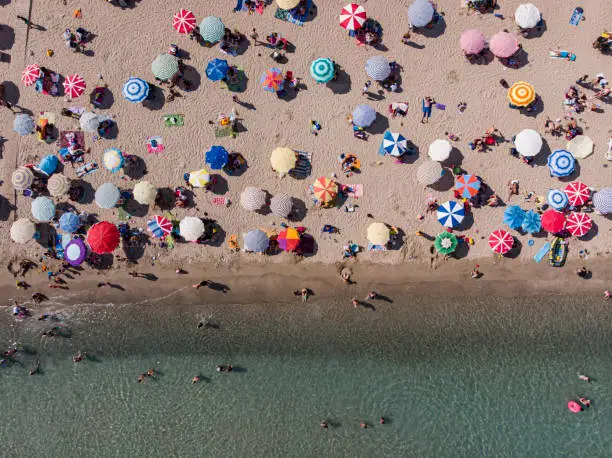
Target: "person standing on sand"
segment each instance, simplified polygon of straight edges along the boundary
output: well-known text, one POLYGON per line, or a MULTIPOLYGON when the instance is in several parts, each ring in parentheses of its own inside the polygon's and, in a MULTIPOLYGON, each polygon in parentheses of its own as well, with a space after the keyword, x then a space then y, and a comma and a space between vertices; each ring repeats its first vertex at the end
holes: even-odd
POLYGON ((435 102, 435 101, 432 97, 428 96, 426 96, 422 101, 422 111, 423 115, 422 116, 421 123, 426 123, 425 119, 428 122, 432 112, 432 107, 435 102))
POLYGON ((369 89, 371 85, 371 81, 369 79, 364 85, 364 86, 362 90, 362 96, 367 96, 368 94, 369 89))
POLYGON ((360 304, 356 297, 355 296, 352 300, 352 304, 356 310, 358 308, 360 304))
POLYGON ((302 288, 301 290, 301 294, 302 302, 307 302, 308 298, 308 289, 306 288, 302 288))
POLYGON ((378 298, 378 294, 374 291, 370 291, 365 299, 366 300, 374 300, 378 298))

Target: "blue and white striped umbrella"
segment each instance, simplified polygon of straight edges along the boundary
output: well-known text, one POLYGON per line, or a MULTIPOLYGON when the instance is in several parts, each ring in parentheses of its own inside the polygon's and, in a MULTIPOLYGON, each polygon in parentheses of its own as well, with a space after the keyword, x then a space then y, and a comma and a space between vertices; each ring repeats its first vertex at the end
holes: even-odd
POLYGON ((366 63, 365 69, 368 76, 376 81, 382 81, 389 77, 391 70, 388 60, 384 56, 379 55, 371 57, 366 63))
POLYGON ((459 225, 463 220, 465 216, 464 206, 454 201, 448 201, 439 206, 437 213, 437 218, 440 223, 441 224, 446 227, 453 228, 459 225))
POLYGON ((550 189, 547 196, 547 201, 550 206, 556 210, 562 211, 568 205, 569 201, 568 196, 563 191, 556 189, 550 189))
POLYGON ((575 160, 571 153, 565 150, 559 149, 554 151, 549 155, 548 160, 548 165, 550 170, 551 176, 556 177, 564 177, 569 175, 574 172, 575 164, 575 160))
POLYGON ((377 116, 377 112, 370 106, 366 104, 359 104, 354 110, 352 115, 353 119, 352 121, 355 126, 365 128, 370 126, 375 120, 377 116))
POLYGON ((606 187, 608 188, 603 188, 598 191, 594 193, 592 199, 596 210, 603 215, 607 214, 612 213, 612 187, 606 187))
POLYGON ((150 88, 148 83, 142 79, 134 77, 131 77, 124 83, 122 92, 125 98, 126 99, 131 102, 136 103, 144 101, 148 96, 150 88))
POLYGON ((395 157, 400 157, 406 152, 407 148, 407 139, 399 133, 394 133, 387 130, 384 134, 382 144, 382 148, 385 153, 395 157))

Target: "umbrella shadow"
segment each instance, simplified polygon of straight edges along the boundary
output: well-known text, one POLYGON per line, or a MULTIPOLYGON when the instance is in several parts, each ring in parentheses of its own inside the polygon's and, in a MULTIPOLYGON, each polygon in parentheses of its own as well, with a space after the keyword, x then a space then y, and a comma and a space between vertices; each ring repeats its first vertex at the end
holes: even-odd
POLYGON ((542 138, 542 146, 539 153, 534 157, 532 164, 535 166, 547 166, 548 157, 552 152, 552 151, 548 142, 543 136, 542 138))
POLYGON ((373 135, 379 134, 383 133, 389 129, 389 119, 385 116, 378 112, 375 121, 367 128, 367 132, 373 135))
POLYGON ((568 183, 576 180, 580 175, 581 169, 579 161, 575 161, 575 165, 574 170, 570 175, 563 177, 558 177, 559 181, 566 183, 568 183))
POLYGON ((83 204, 90 204, 94 202, 95 196, 95 190, 90 182, 82 180, 75 180, 71 182, 71 187, 79 187, 83 190, 81 199, 77 202, 83 204))
POLYGON ((591 229, 588 233, 581 237, 580 238, 581 241, 589 241, 593 240, 598 234, 599 230, 598 226, 593 220, 591 229))
POLYGON ((19 109, 23 113, 30 115, 34 114, 29 110, 25 110, 18 105, 20 97, 20 91, 18 87, 11 81, 3 81, 2 84, 4 87, 4 96, 5 100, 15 107, 19 109))
POLYGON ((130 155, 125 162, 123 168, 125 175, 134 180, 139 180, 143 178, 147 173, 146 162, 139 156, 134 155, 130 155))
POLYGON ((547 30, 547 25, 546 20, 542 19, 536 27, 526 30, 521 33, 522 37, 526 39, 541 38, 547 30))
POLYGON ((397 234, 392 235, 388 244, 388 249, 396 251, 401 249, 404 246, 405 242, 405 233, 402 228, 397 228, 397 234))
POLYGON ((516 258, 520 255, 522 250, 522 246, 523 246, 521 241, 515 237, 514 238, 515 242, 511 250, 503 256, 512 259, 516 258))
POLYGON ((224 245, 227 235, 226 231, 214 220, 208 219, 204 219, 205 227, 205 244, 212 247, 221 247, 224 245))
POLYGON ((213 194, 218 195, 225 195, 229 190, 229 185, 227 179, 223 175, 217 174, 212 174, 211 179, 213 183, 210 189, 213 194))
POLYGON ((542 97, 537 95, 535 100, 531 106, 527 109, 521 109, 520 112, 526 116, 536 118, 539 114, 543 112, 545 107, 542 97))
POLYGON ((336 95, 346 94, 350 92, 352 86, 351 82, 351 78, 349 74, 340 66, 336 63, 336 78, 325 85, 336 95))
POLYGON ((10 213, 16 209, 16 207, 11 204, 8 200, 7 198, 2 195, 0 195, 0 220, 3 221, 7 221, 10 215, 10 213))
POLYGON ((11 50, 15 42, 15 33, 13 28, 6 24, 0 24, 0 50, 11 50))
POLYGON ((293 206, 290 214, 289 214, 287 219, 292 222, 299 222, 303 220, 306 216, 308 211, 306 205, 304 201, 295 197, 292 197, 293 206))
POLYGON ((100 137, 106 139, 110 140, 115 139, 117 138, 119 134, 119 130, 118 123, 113 120, 107 131, 105 131, 103 135, 100 135, 100 137))
POLYGON ((444 34, 447 26, 445 19, 442 15, 444 13, 439 13, 437 22, 432 25, 431 28, 425 27, 419 28, 415 28, 414 32, 419 34, 427 38, 436 38, 444 34))
POLYGON ((131 215, 137 217, 144 217, 148 214, 149 206, 142 204, 133 199, 129 199, 126 203, 124 207, 125 211, 131 215))
POLYGON ((300 240, 296 254, 305 257, 310 257, 315 256, 318 252, 318 245, 315 239, 312 235, 308 234, 303 234, 300 239, 300 240))
POLYGON ((459 241, 459 242, 456 249, 452 255, 455 259, 462 259, 466 257, 469 253, 469 244, 464 241, 459 241))
POLYGON ((448 159, 442 162, 442 166, 447 166, 452 168, 452 166, 461 166, 463 162, 464 156, 460 150, 457 147, 453 146, 449 155, 448 159))
POLYGON ((437 191, 444 192, 448 191, 453 188, 454 184, 454 178, 452 173, 444 168, 444 173, 442 177, 435 183, 429 186, 433 189, 437 191))
POLYGON ((156 207, 163 211, 171 210, 175 208, 175 195, 173 189, 167 187, 158 188, 157 196, 155 202, 155 207, 156 207))
POLYGON ((107 87, 105 87, 104 96, 101 103, 96 104, 94 103, 95 95, 95 88, 90 94, 90 103, 98 109, 110 109, 115 101, 113 92, 107 87))
POLYGON ((475 221, 473 213, 474 212, 470 211, 466 213, 464 218, 460 225, 459 225, 457 229, 464 231, 471 229, 475 221))
POLYGON ((152 111, 160 110, 164 107, 165 103, 165 97, 162 89, 158 86, 148 82, 149 86, 149 93, 147 98, 141 103, 144 107, 152 111))
POLYGON ((179 87, 186 92, 191 92, 196 90, 200 87, 201 83, 201 75, 194 66, 186 65, 183 72, 183 76, 179 83, 179 87), (187 82, 187 84, 184 83, 187 82))
POLYGON ((145 245, 140 239, 134 242, 124 242, 122 248, 124 253, 128 260, 135 261, 142 258, 144 256, 146 243, 145 245))

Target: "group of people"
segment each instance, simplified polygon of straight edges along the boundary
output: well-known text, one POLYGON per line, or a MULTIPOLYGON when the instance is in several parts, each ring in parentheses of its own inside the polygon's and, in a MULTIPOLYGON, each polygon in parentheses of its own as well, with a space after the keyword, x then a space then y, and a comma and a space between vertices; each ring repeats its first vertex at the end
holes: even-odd
POLYGON ((74 52, 84 52, 85 44, 89 37, 91 33, 83 28, 79 27, 73 33, 71 29, 67 28, 62 35, 62 36, 65 41, 66 46, 74 52))

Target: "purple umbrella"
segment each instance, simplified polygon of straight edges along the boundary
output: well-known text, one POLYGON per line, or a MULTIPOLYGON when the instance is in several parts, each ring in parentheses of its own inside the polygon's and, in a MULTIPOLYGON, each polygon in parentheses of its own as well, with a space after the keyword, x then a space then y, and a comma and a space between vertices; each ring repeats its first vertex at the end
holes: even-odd
POLYGON ((85 244, 81 239, 77 238, 70 241, 66 246, 64 250, 64 257, 68 263, 72 266, 78 266, 83 263, 86 257, 87 253, 87 248, 85 244))

